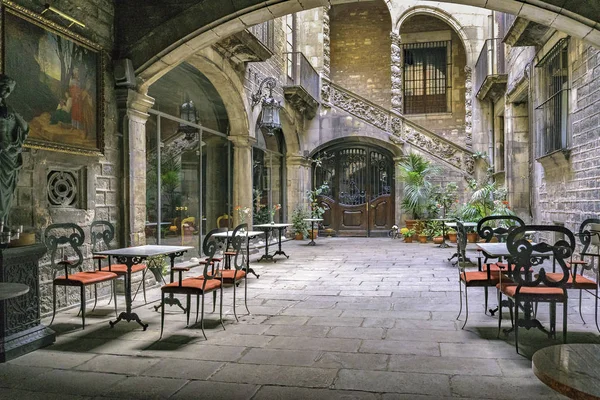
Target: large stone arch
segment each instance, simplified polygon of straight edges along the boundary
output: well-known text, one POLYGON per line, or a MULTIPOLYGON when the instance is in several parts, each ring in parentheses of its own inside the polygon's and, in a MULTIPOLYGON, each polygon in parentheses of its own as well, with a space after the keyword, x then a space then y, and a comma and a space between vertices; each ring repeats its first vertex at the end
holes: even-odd
POLYGON ((249 122, 249 118, 252 114, 250 104, 243 94, 244 88, 242 83, 231 66, 226 62, 221 57, 216 51, 209 47, 194 55, 187 60, 188 63, 200 71, 213 85, 222 99, 226 109, 229 122, 230 130, 230 135, 254 136, 254 129, 249 122))
POLYGON ((394 25, 394 32, 400 35, 400 29, 403 23, 410 18, 417 15, 427 15, 439 18, 450 26, 457 34, 460 38, 467 55, 467 66, 473 66, 477 58, 476 49, 473 49, 472 43, 462 26, 457 20, 444 10, 435 7, 427 6, 415 6, 405 11, 398 19, 394 25))
MULTIPOLYGON (((223 4, 222 0, 209 0, 190 5, 176 0, 164 0, 158 5, 148 5, 146 0, 130 0, 126 2, 117 2, 116 8, 118 41, 121 45, 120 56, 132 59, 136 70, 140 92, 145 92, 150 85, 168 71, 198 51, 234 33, 259 23, 291 13, 336 3, 335 0, 317 0, 309 1, 287 0, 272 4, 259 0, 248 0, 241 2, 223 4), (142 22, 131 24, 133 18, 142 22)), ((592 8, 584 2, 564 2, 562 7, 556 6, 549 0, 443 0, 438 3, 446 3, 470 5, 513 14, 556 29, 600 47, 600 10, 592 8)))

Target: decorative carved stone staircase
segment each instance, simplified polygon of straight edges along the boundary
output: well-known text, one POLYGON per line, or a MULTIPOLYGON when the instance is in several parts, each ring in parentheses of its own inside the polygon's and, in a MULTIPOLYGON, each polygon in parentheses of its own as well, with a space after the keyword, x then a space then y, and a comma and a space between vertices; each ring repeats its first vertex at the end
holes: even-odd
POLYGON ((400 145, 407 143, 453 169, 471 177, 474 172, 474 161, 472 151, 456 144, 445 138, 409 120, 401 114, 381 107, 360 96, 337 85, 327 79, 322 78, 322 102, 326 105, 335 107, 351 114, 389 134, 389 140, 394 143, 400 145))

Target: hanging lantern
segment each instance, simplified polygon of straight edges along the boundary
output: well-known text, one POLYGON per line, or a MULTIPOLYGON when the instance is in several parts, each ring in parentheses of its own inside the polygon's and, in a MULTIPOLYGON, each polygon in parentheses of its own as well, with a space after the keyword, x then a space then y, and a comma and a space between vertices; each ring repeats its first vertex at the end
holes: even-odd
POLYGON ((276 82, 274 78, 268 77, 261 82, 258 90, 252 96, 252 107, 256 106, 260 101, 261 105, 261 118, 258 124, 259 128, 264 131, 268 135, 273 136, 276 130, 281 129, 280 117, 279 113, 281 107, 280 102, 273 98, 273 89, 276 85, 276 82), (262 90, 265 85, 269 90, 269 95, 263 95, 262 90))
MULTIPOLYGON (((197 111, 194 104, 192 100, 189 100, 181 105, 180 110, 180 119, 194 124, 198 123, 197 111)), ((180 122, 178 131, 185 133, 186 139, 190 140, 194 140, 198 132, 197 128, 184 123, 180 122)))

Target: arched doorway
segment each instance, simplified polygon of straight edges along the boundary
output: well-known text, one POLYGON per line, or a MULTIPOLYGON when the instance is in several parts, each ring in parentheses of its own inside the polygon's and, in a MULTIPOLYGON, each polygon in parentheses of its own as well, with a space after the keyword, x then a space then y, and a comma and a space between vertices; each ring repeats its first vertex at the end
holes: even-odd
POLYGON ((313 181, 316 187, 327 185, 319 199, 319 204, 326 210, 323 216, 323 227, 334 229, 339 236, 385 236, 394 223, 394 165, 391 153, 384 149, 374 145, 358 143, 350 144, 346 142, 323 149, 314 155, 313 181))

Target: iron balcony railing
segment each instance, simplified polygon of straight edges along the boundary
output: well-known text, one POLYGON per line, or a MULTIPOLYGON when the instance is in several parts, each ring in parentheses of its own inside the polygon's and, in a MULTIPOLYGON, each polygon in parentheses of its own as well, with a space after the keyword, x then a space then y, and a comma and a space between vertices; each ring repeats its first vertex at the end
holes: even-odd
POLYGON ((253 26, 247 29, 251 33, 266 47, 274 53, 275 53, 274 27, 274 20, 269 20, 257 25, 253 26))
POLYGON ((506 73, 504 45, 501 38, 495 38, 486 40, 476 64, 476 76, 475 83, 476 93, 480 93, 479 92, 487 77, 490 76, 504 75, 506 73))
POLYGON ((318 101, 320 97, 320 84, 319 75, 307 59, 302 52, 286 52, 284 54, 286 65, 286 69, 288 77, 287 81, 287 86, 300 86, 304 88, 312 98, 318 101))

